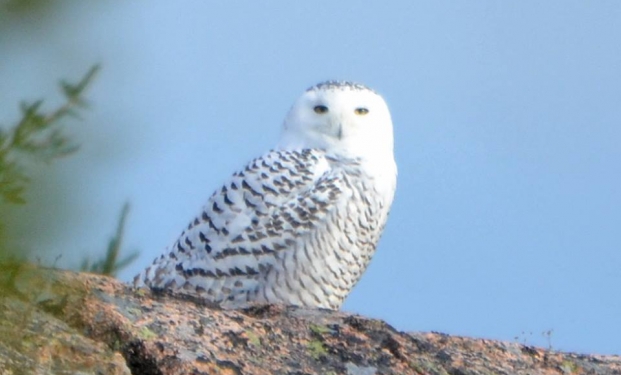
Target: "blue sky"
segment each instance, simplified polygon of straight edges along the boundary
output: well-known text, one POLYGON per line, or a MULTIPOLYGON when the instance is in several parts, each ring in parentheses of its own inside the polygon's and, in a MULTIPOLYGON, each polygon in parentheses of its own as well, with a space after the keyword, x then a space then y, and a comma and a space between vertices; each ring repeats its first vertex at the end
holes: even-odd
MULTIPOLYGON (((537 1, 503 2, 395 1, 389 4, 342 1, 291 2, 282 0, 263 4, 248 2, 64 2, 50 14, 0 17, 9 33, 0 33, 0 123, 8 124, 17 118, 17 100, 45 96, 50 107, 61 100, 56 92, 57 78, 78 78, 96 61, 104 67, 89 95, 92 105, 83 122, 71 124, 82 145, 80 153, 53 166, 51 171, 69 182, 53 189, 57 202, 32 223, 47 232, 46 246, 63 255, 61 266, 76 266, 84 255, 100 253, 113 230, 120 207, 127 199, 133 204, 126 239, 126 249, 141 249, 141 258, 119 277, 127 281, 170 244, 220 183, 244 163, 275 145, 285 113, 303 89, 327 78, 361 81, 383 94, 393 114, 399 171, 398 190, 389 222, 372 264, 347 301, 344 310, 383 319, 401 331, 430 331, 522 342, 569 351, 621 354, 621 168, 621 2, 537 1), (550 342, 542 333, 553 329, 550 342), (61 238, 54 232, 72 233, 61 238)), ((30 199, 36 204, 40 190, 32 190, 30 199)))

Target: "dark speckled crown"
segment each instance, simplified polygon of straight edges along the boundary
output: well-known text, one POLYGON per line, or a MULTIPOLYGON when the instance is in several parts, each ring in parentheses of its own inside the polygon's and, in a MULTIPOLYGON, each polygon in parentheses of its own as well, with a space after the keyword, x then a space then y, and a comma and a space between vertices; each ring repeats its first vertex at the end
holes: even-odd
POLYGON ((349 81, 345 81, 329 80, 317 84, 307 89, 306 91, 323 90, 348 90, 367 91, 376 92, 368 87, 362 84, 349 81))

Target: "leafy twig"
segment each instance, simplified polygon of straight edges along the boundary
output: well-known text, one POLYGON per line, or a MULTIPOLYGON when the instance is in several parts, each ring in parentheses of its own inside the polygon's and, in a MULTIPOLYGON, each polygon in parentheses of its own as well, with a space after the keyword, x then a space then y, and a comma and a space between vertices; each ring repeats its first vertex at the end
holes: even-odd
POLYGON ((62 81, 60 85, 67 102, 47 115, 41 108, 43 101, 39 100, 32 103, 21 103, 22 118, 17 124, 8 130, 0 129, 0 194, 5 202, 16 204, 25 204, 24 193, 29 181, 26 171, 24 155, 33 160, 48 163, 55 159, 69 155, 77 150, 78 146, 70 141, 63 133, 60 128, 62 120, 68 117, 77 117, 78 109, 86 107, 86 102, 82 97, 85 90, 92 81, 99 69, 99 65, 94 65, 77 84, 72 84, 62 81))

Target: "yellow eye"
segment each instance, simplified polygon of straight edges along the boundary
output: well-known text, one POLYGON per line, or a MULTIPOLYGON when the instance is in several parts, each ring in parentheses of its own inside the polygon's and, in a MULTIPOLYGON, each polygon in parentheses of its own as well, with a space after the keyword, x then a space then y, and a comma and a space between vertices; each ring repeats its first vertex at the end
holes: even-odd
POLYGON ((314 112, 318 113, 319 114, 323 114, 328 112, 328 107, 327 107, 323 105, 318 105, 314 107, 314 112))
POLYGON ((361 107, 360 108, 356 108, 354 112, 358 115, 364 115, 368 114, 369 110, 367 108, 361 107))

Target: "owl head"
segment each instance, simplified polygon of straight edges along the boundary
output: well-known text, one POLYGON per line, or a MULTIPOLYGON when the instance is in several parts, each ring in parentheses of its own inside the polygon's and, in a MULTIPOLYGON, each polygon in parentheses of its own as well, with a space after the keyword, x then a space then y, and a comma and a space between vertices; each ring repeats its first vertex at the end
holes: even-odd
POLYGON ((393 128, 390 113, 386 103, 382 97, 370 88, 357 83, 337 81, 326 81, 311 87, 304 92, 293 105, 284 121, 280 147, 285 149, 316 148, 335 154, 369 160, 387 158, 393 160, 393 128))

